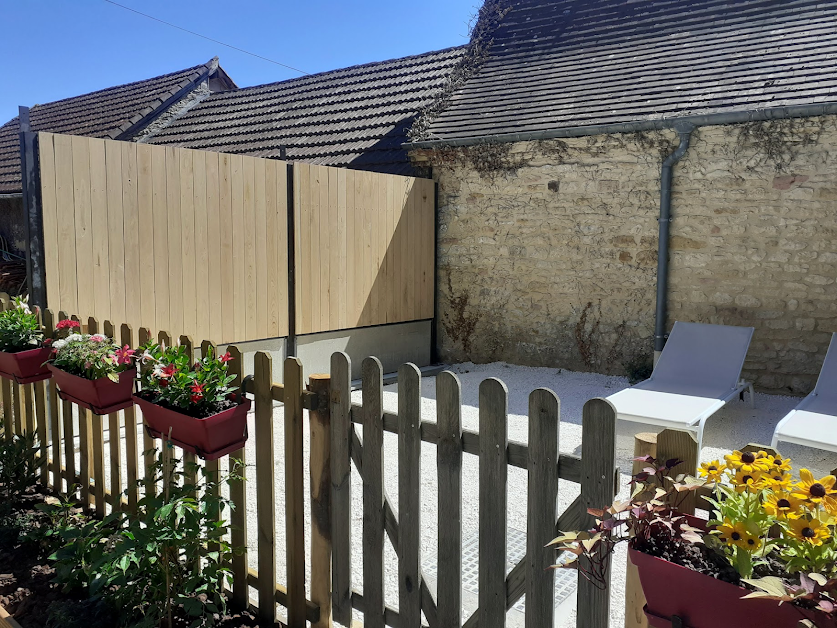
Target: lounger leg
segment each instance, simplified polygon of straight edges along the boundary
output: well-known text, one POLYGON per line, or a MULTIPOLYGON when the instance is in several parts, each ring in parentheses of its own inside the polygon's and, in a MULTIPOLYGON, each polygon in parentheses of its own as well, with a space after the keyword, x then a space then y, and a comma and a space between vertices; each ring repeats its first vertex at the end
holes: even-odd
POLYGON ((755 408, 754 388, 752 383, 751 382, 748 386, 749 391, 750 405, 751 408, 755 408))

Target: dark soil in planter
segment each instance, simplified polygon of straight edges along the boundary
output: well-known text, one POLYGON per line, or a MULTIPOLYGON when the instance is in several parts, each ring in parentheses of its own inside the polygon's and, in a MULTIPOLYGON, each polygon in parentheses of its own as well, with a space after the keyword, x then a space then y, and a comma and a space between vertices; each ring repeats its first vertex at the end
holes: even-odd
MULTIPOLYGON (((15 506, 10 515, 0 517, 0 605, 24 628, 112 628, 118 625, 118 613, 101 602, 62 592, 60 586, 52 582, 55 572, 47 557, 49 551, 30 541, 21 539, 21 533, 26 529, 38 526, 39 522, 46 521, 46 516, 34 507, 45 498, 40 494, 32 494, 15 506)), ((217 628, 253 628, 259 625, 255 617, 248 612, 227 614, 216 621, 217 628)), ((175 614, 172 628, 188 628, 194 619, 175 614)))
POLYGON ((201 419, 209 417, 239 405, 237 401, 227 400, 221 402, 210 408, 193 406, 186 408, 182 408, 174 406, 159 400, 159 396, 155 393, 148 391, 140 391, 134 394, 138 397, 172 411, 195 418, 201 419))

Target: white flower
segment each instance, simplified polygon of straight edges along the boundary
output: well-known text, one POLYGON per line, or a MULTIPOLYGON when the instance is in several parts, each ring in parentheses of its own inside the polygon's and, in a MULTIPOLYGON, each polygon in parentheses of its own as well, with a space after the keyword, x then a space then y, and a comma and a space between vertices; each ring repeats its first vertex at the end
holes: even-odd
POLYGON ((18 309, 25 313, 26 314, 30 314, 32 313, 29 307, 26 303, 22 303, 18 305, 18 309))
POLYGON ((145 364, 149 361, 156 361, 156 360, 148 350, 145 350, 143 354, 140 357, 140 363, 145 364))
POLYGON ((67 343, 85 339, 82 335, 77 333, 73 333, 73 334, 68 335, 66 339, 65 339, 67 343))
POLYGON ((62 339, 59 339, 52 344, 52 346, 55 350, 59 350, 64 347, 67 343, 67 341, 62 339))

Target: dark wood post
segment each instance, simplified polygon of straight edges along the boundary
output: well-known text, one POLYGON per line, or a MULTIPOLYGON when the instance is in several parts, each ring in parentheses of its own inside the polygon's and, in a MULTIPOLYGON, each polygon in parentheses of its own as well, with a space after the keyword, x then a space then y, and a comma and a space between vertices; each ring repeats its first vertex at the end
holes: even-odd
POLYGON ((36 305, 43 310, 47 307, 44 250, 43 221, 38 157, 37 134, 32 132, 29 119, 29 107, 20 106, 19 111, 21 174, 25 218, 27 286, 30 304, 36 305))

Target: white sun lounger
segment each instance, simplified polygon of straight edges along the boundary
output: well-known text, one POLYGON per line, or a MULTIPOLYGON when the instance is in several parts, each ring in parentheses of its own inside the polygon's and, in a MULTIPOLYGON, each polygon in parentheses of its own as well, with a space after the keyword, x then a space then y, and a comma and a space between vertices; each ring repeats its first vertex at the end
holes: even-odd
POLYGON ((751 406, 754 402, 752 384, 739 379, 754 328, 681 322, 675 324, 650 378, 628 389, 623 390, 606 398, 616 407, 617 419, 688 431, 695 434, 701 448, 705 421, 729 401, 749 389, 751 406))
POLYGON ((772 447, 776 448, 777 442, 782 441, 837 452, 837 333, 834 332, 814 390, 777 424, 772 439, 772 447))

